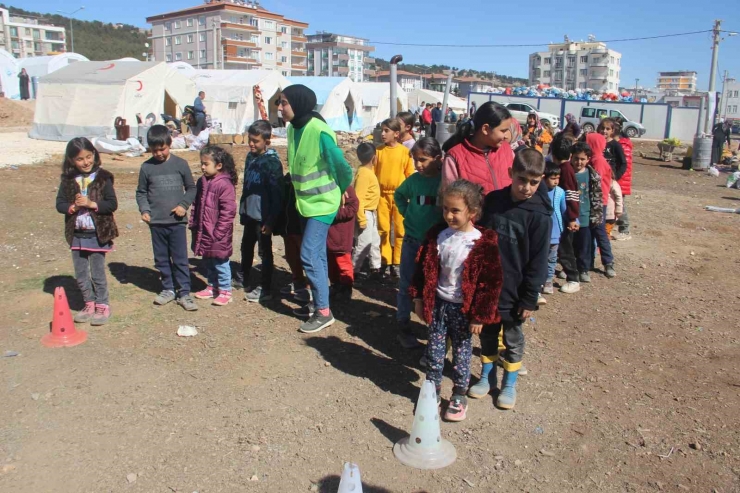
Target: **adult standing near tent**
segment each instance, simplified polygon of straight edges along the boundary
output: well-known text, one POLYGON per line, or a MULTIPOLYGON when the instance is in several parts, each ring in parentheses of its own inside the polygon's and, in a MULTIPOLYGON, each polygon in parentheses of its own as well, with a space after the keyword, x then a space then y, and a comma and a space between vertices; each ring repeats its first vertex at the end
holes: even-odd
POLYGON ((472 119, 475 115, 476 110, 477 112, 477 106, 475 102, 472 102, 469 111, 469 117, 472 119))
POLYGON ((444 116, 442 112, 442 103, 438 102, 435 108, 431 110, 432 123, 431 124, 431 137, 436 138, 436 131, 437 125, 443 122, 444 116))
POLYGON ((29 88, 30 78, 25 68, 22 68, 20 73, 18 76, 19 80, 20 98, 22 100, 30 100, 30 93, 29 88))
POLYGON ((203 101, 205 98, 205 91, 200 91, 193 104, 195 117, 195 126, 192 130, 193 135, 197 135, 206 128, 206 109, 203 101))
POLYGON ((721 163, 725 142, 727 142, 728 146, 731 146, 731 122, 729 121, 722 121, 714 126, 712 148, 711 161, 712 165, 721 163))
POLYGON ((426 137, 432 137, 431 132, 432 117, 431 113, 431 109, 432 105, 428 102, 423 109, 421 118, 422 122, 422 127, 424 131, 426 137))
POLYGON ((316 93, 304 85, 296 84, 285 88, 279 98, 284 120, 289 123, 287 132, 288 144, 288 161, 291 178, 296 194, 296 208, 301 216, 303 227, 303 238, 301 248, 301 261, 311 286, 313 301, 295 312, 298 316, 308 316, 308 320, 300 326, 299 331, 306 333, 315 333, 333 324, 335 320, 329 306, 328 268, 326 246, 329 229, 343 200, 343 195, 353 178, 352 169, 345 159, 342 151, 337 145, 336 135, 329 127, 319 113, 314 111, 317 101, 316 93))

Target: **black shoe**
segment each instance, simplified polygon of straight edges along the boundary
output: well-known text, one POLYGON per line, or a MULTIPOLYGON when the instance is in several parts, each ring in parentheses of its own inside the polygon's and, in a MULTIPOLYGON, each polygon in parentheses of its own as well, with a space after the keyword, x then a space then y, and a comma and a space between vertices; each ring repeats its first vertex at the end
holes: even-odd
POLYGON ((397 271, 397 266, 393 265, 391 265, 390 268, 390 278, 395 280, 399 278, 399 275, 397 271))

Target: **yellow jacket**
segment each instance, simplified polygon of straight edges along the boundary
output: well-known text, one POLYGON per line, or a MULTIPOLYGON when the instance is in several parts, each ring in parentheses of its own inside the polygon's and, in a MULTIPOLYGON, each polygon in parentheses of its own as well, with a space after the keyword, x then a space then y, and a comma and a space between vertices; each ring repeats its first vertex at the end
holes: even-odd
POLYGON ((359 205, 357 213, 357 217, 358 225, 362 228, 366 227, 367 221, 365 215, 365 211, 373 211, 377 210, 380 196, 380 189, 378 184, 378 180, 373 171, 365 166, 359 167, 355 178, 354 189, 359 201, 359 205))
POLYGON ((409 149, 401 144, 398 144, 394 147, 382 146, 377 149, 377 163, 375 167, 375 171, 380 187, 381 193, 393 193, 407 177, 411 175, 414 171, 414 162, 409 149))

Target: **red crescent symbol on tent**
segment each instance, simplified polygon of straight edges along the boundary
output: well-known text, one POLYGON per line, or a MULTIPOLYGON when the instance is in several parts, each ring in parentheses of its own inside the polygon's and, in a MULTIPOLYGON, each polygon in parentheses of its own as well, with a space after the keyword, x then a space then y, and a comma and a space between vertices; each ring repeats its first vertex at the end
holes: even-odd
POLYGON ((112 63, 107 66, 100 69, 101 70, 107 70, 112 69, 115 65, 116 64, 112 63))
POLYGON ((139 92, 143 90, 143 83, 140 81, 134 81, 137 82, 139 85, 139 89, 138 87, 137 92, 139 92))

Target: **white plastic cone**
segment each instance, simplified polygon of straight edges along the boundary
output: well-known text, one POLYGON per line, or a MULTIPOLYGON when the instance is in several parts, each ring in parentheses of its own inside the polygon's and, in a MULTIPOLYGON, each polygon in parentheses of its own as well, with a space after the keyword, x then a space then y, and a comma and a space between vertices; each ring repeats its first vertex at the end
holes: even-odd
POLYGON ((338 493, 362 493, 362 487, 360 471, 358 466, 353 463, 345 463, 342 474, 339 486, 338 493))
POLYGON ((410 437, 403 438, 396 443, 393 450, 397 459, 405 465, 419 469, 439 469, 450 465, 456 461, 456 450, 452 444, 441 437, 440 422, 435 385, 430 381, 425 381, 422 386, 417 404, 410 437))

